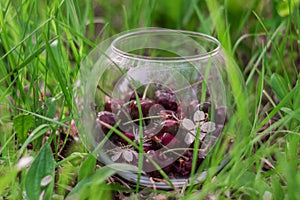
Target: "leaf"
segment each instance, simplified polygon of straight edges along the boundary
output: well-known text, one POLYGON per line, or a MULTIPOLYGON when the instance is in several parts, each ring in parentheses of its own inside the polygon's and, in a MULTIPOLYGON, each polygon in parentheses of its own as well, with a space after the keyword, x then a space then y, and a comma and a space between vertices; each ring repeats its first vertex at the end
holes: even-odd
POLYGON ((32 131, 32 132, 29 136, 25 141, 23 145, 22 146, 19 151, 19 155, 21 155, 26 148, 28 144, 35 140, 36 139, 40 137, 48 131, 51 130, 50 126, 47 124, 43 124, 41 125, 32 131))
POLYGON ((45 116, 52 119, 55 117, 56 113, 56 103, 55 98, 50 98, 48 99, 47 99, 45 103, 46 105, 46 114, 45 116))
POLYGON ((199 110, 194 113, 194 117, 193 118, 195 122, 203 121, 205 118, 205 113, 202 111, 199 110))
POLYGON ((92 154, 90 154, 87 158, 82 164, 79 170, 78 178, 78 182, 90 175, 94 172, 95 167, 96 163, 96 159, 94 155, 92 154))
POLYGON ((193 121, 189 119, 185 118, 184 118, 182 122, 182 124, 186 129, 191 130, 195 128, 195 125, 193 121))
POLYGON ((123 153, 123 158, 128 162, 132 162, 133 158, 133 155, 131 151, 129 150, 124 150, 123 153))
POLYGON ((52 194, 54 185, 54 176, 55 164, 51 149, 49 144, 45 144, 33 162, 30 168, 29 169, 25 179, 25 187, 26 195, 27 199, 32 200, 40 199, 39 198, 43 191, 45 191, 44 198, 45 199, 51 199, 52 194), (49 181, 51 178, 51 181, 46 183, 48 184, 44 186, 40 183, 44 183, 46 181, 44 180, 49 181))
POLYGON ((13 126, 21 143, 24 143, 26 139, 29 129, 33 127, 34 123, 34 117, 31 115, 25 114, 21 114, 17 116, 13 119, 13 126))

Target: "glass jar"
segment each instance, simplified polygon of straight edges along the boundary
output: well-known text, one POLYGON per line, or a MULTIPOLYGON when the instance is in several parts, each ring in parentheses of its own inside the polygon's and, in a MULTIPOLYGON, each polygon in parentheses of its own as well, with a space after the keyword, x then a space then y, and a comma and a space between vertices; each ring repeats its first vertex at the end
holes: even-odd
POLYGON ((140 29, 120 34, 101 43, 85 60, 82 64, 75 92, 76 112, 78 116, 78 126, 81 138, 87 146, 103 164, 122 163, 130 164, 143 171, 139 181, 138 174, 126 171, 119 173, 122 177, 132 182, 145 186, 156 184, 156 188, 167 188, 172 187, 167 183, 150 181, 168 178, 172 184, 181 187, 186 184, 192 174, 202 178, 206 171, 195 173, 218 139, 226 122, 227 91, 223 56, 219 41, 210 36, 195 32, 152 28, 150 29, 140 29))

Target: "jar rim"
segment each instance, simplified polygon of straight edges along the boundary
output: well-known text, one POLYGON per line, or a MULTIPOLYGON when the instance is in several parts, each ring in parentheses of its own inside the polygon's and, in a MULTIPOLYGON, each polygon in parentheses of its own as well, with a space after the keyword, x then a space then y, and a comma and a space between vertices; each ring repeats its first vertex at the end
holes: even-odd
POLYGON ((202 33, 190 31, 183 30, 165 29, 141 29, 143 30, 138 30, 121 35, 113 40, 111 44, 111 47, 112 51, 122 57, 127 57, 125 58, 131 59, 151 61, 157 61, 161 62, 163 61, 167 62, 170 61, 174 62, 179 61, 177 62, 184 61, 195 61, 204 60, 216 55, 219 53, 221 46, 220 42, 215 38, 209 35, 202 33), (216 47, 209 51, 195 55, 188 56, 168 57, 157 57, 140 55, 132 53, 127 52, 117 47, 117 43, 126 38, 133 36, 144 34, 148 34, 150 33, 177 33, 191 36, 201 38, 216 45, 216 47))

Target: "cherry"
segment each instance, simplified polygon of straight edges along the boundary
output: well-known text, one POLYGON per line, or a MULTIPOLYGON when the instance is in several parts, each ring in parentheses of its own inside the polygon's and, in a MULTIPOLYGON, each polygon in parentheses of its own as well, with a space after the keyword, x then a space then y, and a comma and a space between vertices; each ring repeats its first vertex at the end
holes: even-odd
POLYGON ((124 103, 125 102, 120 99, 113 98, 111 99, 110 100, 106 102, 104 107, 105 111, 112 112, 118 112, 116 111, 120 110, 124 103))
POLYGON ((161 128, 160 133, 165 133, 165 132, 169 133, 173 135, 177 135, 176 134, 179 128, 179 124, 178 121, 174 120, 166 120, 161 123, 162 129, 161 128))
POLYGON ((209 102, 203 102, 203 103, 199 105, 199 109, 204 112, 206 113, 210 113, 209 112, 211 108, 211 103, 209 102))
POLYGON ((160 104, 154 103, 151 107, 149 111, 149 112, 151 115, 152 116, 156 116, 160 114, 163 109, 164 111, 164 109, 160 104))
POLYGON ((150 150, 150 145, 144 145, 143 149, 145 153, 146 152, 150 150))
MULTIPOLYGON (((140 104, 142 112, 143 117, 146 117, 149 113, 149 109, 150 111, 151 106, 153 106, 154 102, 152 100, 148 99, 140 99, 140 104)), ((139 114, 138 105, 136 101, 134 101, 129 105, 130 109, 130 115, 132 119, 137 119, 139 118, 139 114)))
MULTIPOLYGON (((129 139, 133 141, 135 139, 134 134, 129 132, 126 132, 122 134, 127 137, 129 139)), ((120 141, 124 143, 124 144, 128 144, 128 143, 125 139, 121 138, 120 137, 120 141)))
POLYGON ((116 124, 115 115, 113 113, 106 111, 101 111, 103 112, 99 112, 97 116, 97 120, 101 125, 103 131, 106 135, 109 131, 111 129, 107 126, 108 125, 110 126, 114 126, 116 124), (102 123, 100 122, 104 122, 102 123), (105 123, 104 125, 103 123, 104 123, 105 123), (108 124, 106 125, 105 124, 108 124))
POLYGON ((164 133, 161 137, 161 143, 165 146, 169 145, 167 146, 171 147, 169 146, 174 146, 178 144, 179 142, 179 140, 175 137, 169 133, 164 133))
POLYGON ((175 111, 177 110, 177 105, 175 93, 169 90, 157 90, 155 93, 156 99, 158 103, 162 105, 165 109, 175 111))
POLYGON ((136 100, 136 92, 138 96, 140 99, 141 99, 143 95, 142 92, 138 91, 134 92, 132 92, 129 98, 129 101, 136 100))
MULTIPOLYGON (((181 177, 187 177, 190 175, 193 161, 193 151, 180 150, 176 150, 177 153, 182 154, 181 158, 174 157, 173 153, 167 152, 163 152, 166 148, 170 149, 174 149, 181 141, 182 134, 177 134, 179 128, 179 121, 184 118, 193 119, 194 114, 198 109, 211 116, 210 120, 215 122, 218 128, 214 133, 217 136, 223 127, 224 120, 226 120, 226 106, 220 106, 213 110, 210 102, 199 102, 197 99, 190 102, 183 101, 177 104, 176 100, 176 96, 173 91, 156 87, 148 89, 147 98, 142 98, 143 94, 143 90, 129 93, 125 96, 126 101, 116 98, 112 98, 105 102, 104 111, 98 113, 95 129, 98 133, 98 128, 103 130, 104 134, 108 133, 111 126, 115 126, 116 122, 121 121, 117 129, 121 131, 124 136, 133 142, 137 142, 134 135, 135 127, 134 122, 139 124, 138 120, 140 117, 136 95, 139 97, 143 120, 144 125, 150 124, 144 131, 145 136, 143 146, 144 151, 153 161, 157 163, 168 176, 181 177), (172 164, 166 165, 168 161, 173 161, 172 164), (154 116, 150 119, 143 119, 149 116, 154 116)), ((145 158, 143 168, 151 176, 160 178, 161 174, 156 169, 148 158, 145 158)), ((130 144, 123 138, 114 133, 109 139, 117 146, 121 146, 130 144)), ((201 162, 205 159, 206 153, 201 157, 197 157, 196 164, 196 168, 200 167, 201 162)), ((133 163, 137 164, 137 160, 133 160, 133 163)), ((135 149, 136 153, 139 150, 135 149)))

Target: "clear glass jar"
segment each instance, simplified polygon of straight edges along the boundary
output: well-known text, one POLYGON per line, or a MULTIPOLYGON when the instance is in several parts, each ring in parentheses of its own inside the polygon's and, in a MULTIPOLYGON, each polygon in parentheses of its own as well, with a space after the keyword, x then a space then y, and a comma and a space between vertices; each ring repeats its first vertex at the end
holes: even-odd
MULTIPOLYGON (((139 184, 146 186, 151 185, 150 177, 159 178, 166 178, 158 172, 157 166, 162 168, 173 184, 179 187, 183 186, 190 178, 193 154, 197 153, 197 159, 194 164, 197 170, 218 139, 226 122, 227 88, 223 56, 219 42, 214 38, 204 34, 194 32, 152 28, 154 29, 140 29, 121 34, 102 42, 85 60, 82 64, 76 88, 75 98, 76 104, 75 108, 78 115, 78 124, 82 140, 97 156, 100 161, 105 164, 118 163, 127 163, 141 168, 144 172, 139 184), (139 159, 142 159, 139 166, 139 159)), ((130 172, 119 172, 122 177, 132 182, 137 182, 138 174, 130 172)), ((170 188, 168 184, 164 182, 155 182, 157 188, 170 188)), ((200 177, 206 172, 199 172, 200 177)))

